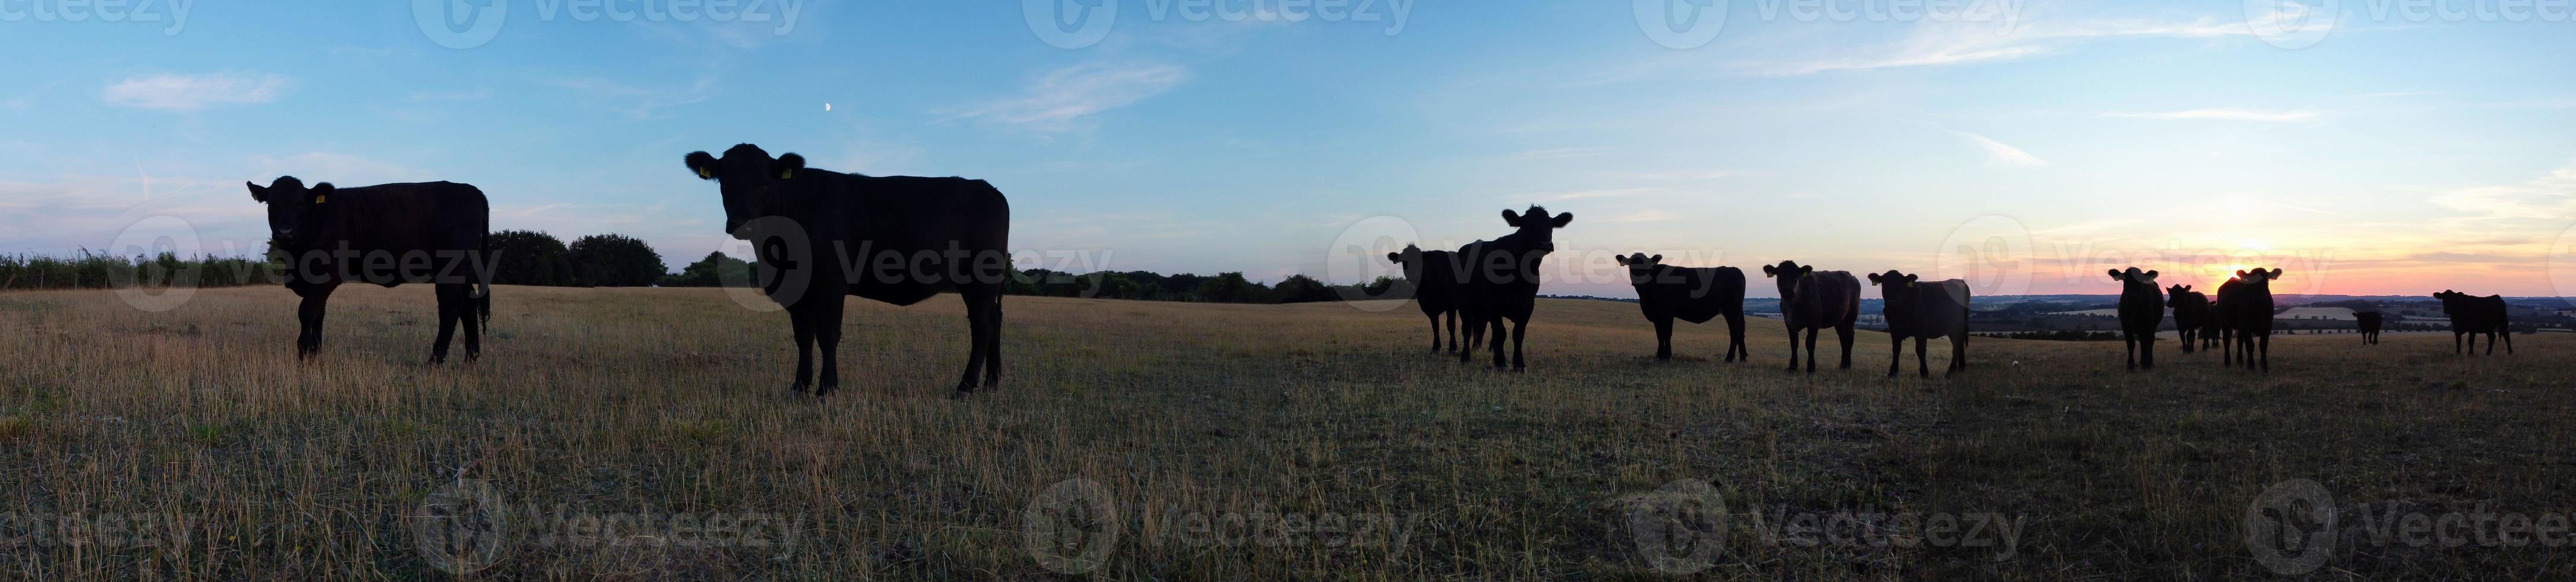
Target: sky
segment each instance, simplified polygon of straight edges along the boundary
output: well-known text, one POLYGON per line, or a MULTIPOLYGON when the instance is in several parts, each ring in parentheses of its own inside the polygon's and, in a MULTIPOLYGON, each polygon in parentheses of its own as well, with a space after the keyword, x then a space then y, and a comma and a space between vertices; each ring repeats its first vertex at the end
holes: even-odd
POLYGON ((542 230, 566 239, 608 231, 648 240, 672 269, 729 246, 716 189, 682 167, 683 154, 749 142, 840 172, 985 178, 1011 198, 1014 258, 1023 269, 1240 272, 1270 282, 1298 272, 1347 283, 1392 273, 1382 255, 1411 242, 1440 249, 1510 233, 1499 212, 1539 204, 1577 217, 1557 234, 1543 293, 1634 296, 1613 256, 1642 251, 1681 266, 1736 266, 1755 276, 1753 296, 1777 296, 1756 267, 1787 259, 1827 269, 1969 279, 1981 295, 2118 292, 2106 269, 2160 269, 2165 283, 2213 287, 2235 268, 2282 267, 2278 293, 2576 295, 2576 14, 2561 0, 2264 0, 2160 3, 2023 0, 1658 0, 1524 3, 1393 0, 1057 0, 942 2, 599 0, 232 3, 156 0, 109 8, 78 0, 0 0, 0 141, 0 254, 172 248, 228 255, 256 253, 267 236, 261 208, 241 184, 286 175, 343 186, 442 179, 475 184, 491 197, 493 228, 542 230))

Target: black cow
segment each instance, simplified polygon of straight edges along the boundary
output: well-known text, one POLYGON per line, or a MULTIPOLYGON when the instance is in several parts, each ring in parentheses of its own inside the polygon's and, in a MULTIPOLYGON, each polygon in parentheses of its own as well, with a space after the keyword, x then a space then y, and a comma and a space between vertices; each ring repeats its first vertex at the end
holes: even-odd
POLYGON ((2181 352, 2192 353, 2197 345, 2203 341, 2203 330, 2209 326, 2212 319, 2210 300, 2203 293, 2195 291, 2188 285, 2177 285, 2167 289, 2169 299, 2167 303, 2171 308, 2178 331, 2181 352))
MULTIPOLYGON (((2201 344, 2200 349, 2205 350, 2211 347, 2222 347, 2226 339, 2226 333, 2225 318, 2220 316, 2217 307, 2217 299, 2207 297, 2201 307, 2205 314, 2203 324, 2199 331, 2198 339, 2201 344)), ((2224 292, 2225 284, 2220 291, 2224 292)))
MULTIPOLYGON (((1492 362, 1495 369, 1503 368, 1503 320, 1510 319, 1512 348, 1511 370, 1518 371, 1526 369, 1522 353, 1526 324, 1533 311, 1543 257, 1554 251, 1553 230, 1567 226, 1572 218, 1571 212, 1552 216, 1542 207, 1533 205, 1522 215, 1506 209, 1501 214, 1505 222, 1519 230, 1489 241, 1477 241, 1460 248, 1455 257, 1465 269, 1459 290, 1459 308, 1468 330, 1467 344, 1472 347, 1484 340, 1490 326, 1492 362)), ((1460 352, 1461 363, 1470 361, 1472 349, 1460 352)))
POLYGON ((818 398, 837 389, 837 346, 841 335, 845 296, 856 296, 900 306, 912 305, 953 289, 963 298, 970 327, 970 356, 952 398, 962 398, 975 390, 979 371, 985 388, 998 387, 1001 368, 1002 289, 1009 271, 1009 205, 1004 195, 986 181, 950 177, 877 177, 807 168, 801 156, 791 153, 775 159, 756 146, 744 143, 727 150, 721 159, 700 151, 685 155, 686 166, 703 179, 719 181, 728 234, 757 245, 764 291, 788 311, 800 356, 791 390, 801 393, 809 386, 814 343, 821 343, 822 365, 818 398))
POLYGON ((1915 339, 1919 376, 1928 378, 1928 356, 1925 352, 1929 339, 1949 337, 1951 346, 1951 361, 1945 373, 1953 374, 1967 367, 1966 348, 1969 336, 1970 289, 1966 281, 1957 279, 1926 283, 1918 282, 1918 276, 1892 270, 1886 273, 1869 275, 1870 284, 1881 288, 1887 331, 1894 343, 1894 350, 1888 376, 1898 375, 1905 339, 1915 339))
POLYGON ((1662 255, 1646 256, 1641 252, 1613 259, 1628 268, 1643 314, 1655 327, 1658 340, 1657 359, 1667 361, 1672 357, 1671 336, 1675 318, 1701 325, 1722 315, 1729 327, 1729 344, 1725 351, 1725 361, 1750 360, 1749 349, 1746 345, 1743 306, 1747 279, 1741 270, 1733 267, 1691 268, 1662 265, 1662 255))
POLYGON ((2240 357, 2249 370, 2256 369, 2259 348, 2260 369, 2268 373, 2268 341, 2272 331, 2275 303, 2268 284, 2282 276, 2283 270, 2275 268, 2267 270, 2238 271, 2235 278, 2221 286, 2219 317, 2224 318, 2232 337, 2230 366, 2240 357))
POLYGON ((286 286, 300 297, 298 355, 300 359, 318 353, 328 297, 344 281, 393 287, 405 283, 433 283, 439 314, 439 328, 428 363, 444 363, 456 327, 463 326, 465 355, 469 361, 480 357, 479 334, 490 315, 490 274, 495 266, 485 248, 489 219, 488 200, 475 186, 446 182, 391 184, 341 189, 326 182, 307 188, 299 179, 287 175, 264 187, 246 182, 253 199, 266 204, 273 248, 286 258, 286 286))
POLYGON ((2158 288, 2155 280, 2159 273, 2152 270, 2142 271, 2134 266, 2125 271, 2109 270, 2109 277, 2124 284, 2117 307, 2124 343, 2128 351, 2128 369, 2153 368, 2152 345, 2164 317, 2163 292, 2158 288))
POLYGON ((1432 351, 1441 351, 1442 316, 1446 316, 1449 335, 1448 352, 1459 353, 1458 336, 1458 310, 1456 296, 1461 271, 1457 267, 1452 253, 1448 251, 1425 251, 1409 243, 1404 250, 1386 255, 1391 262, 1402 267, 1405 278, 1412 286, 1416 303, 1424 315, 1429 318, 1432 329, 1432 351))
POLYGON ((2490 342, 2486 353, 2491 356, 2499 338, 2511 355, 2512 349, 2507 306, 2502 297, 2494 295, 2478 297, 2450 290, 2433 295, 2441 301, 2444 312, 2450 317, 2455 337, 2455 354, 2477 355, 2475 342, 2478 334, 2486 334, 2490 342), (2461 341, 2464 336, 2467 342, 2467 352, 2461 352, 2461 341))
POLYGON ((1791 355, 1788 371, 1797 371, 1798 331, 1806 330, 1807 372, 1815 372, 1815 344, 1819 330, 1829 327, 1836 330, 1842 349, 1841 369, 1849 369, 1860 293, 1858 279, 1845 271, 1816 272, 1811 266, 1801 266, 1792 261, 1784 261, 1777 265, 1765 265, 1766 277, 1775 278, 1781 301, 1781 311, 1790 336, 1791 355))
POLYGON ((2379 344, 2379 338, 2383 325, 2383 314, 2374 311, 2356 312, 2357 327, 2366 344, 2379 344))

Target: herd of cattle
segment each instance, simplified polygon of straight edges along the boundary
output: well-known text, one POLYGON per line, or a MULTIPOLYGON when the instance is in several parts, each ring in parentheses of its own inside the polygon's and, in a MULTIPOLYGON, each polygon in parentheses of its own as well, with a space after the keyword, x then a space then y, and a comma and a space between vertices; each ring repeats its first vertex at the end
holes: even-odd
MULTIPOLYGON (((718 157, 699 151, 683 156, 688 170, 719 185, 727 234, 755 245, 763 292, 788 312, 799 355, 791 389, 823 396, 835 390, 844 295, 908 306, 952 290, 963 299, 970 325, 969 357, 954 397, 1000 384, 1003 286, 1009 275, 1009 205, 1003 194, 985 181, 960 178, 877 177, 808 168, 797 153, 774 158, 756 146, 741 143, 718 157), (819 384, 812 380, 817 343, 822 351, 819 384)), ((490 317, 489 203, 482 191, 470 185, 442 182, 339 188, 281 176, 268 186, 246 183, 255 201, 265 204, 274 248, 286 262, 286 286, 300 297, 298 357, 318 353, 326 301, 339 284, 434 284, 440 323, 429 362, 443 363, 454 331, 462 326, 467 359, 480 357, 480 331, 490 317)), ((1553 233, 1574 219, 1533 205, 1525 212, 1501 212, 1512 233, 1445 252, 1408 247, 1386 258, 1401 266, 1422 312, 1432 320, 1434 350, 1441 350, 1442 317, 1448 317, 1448 350, 1469 363, 1479 345, 1490 349, 1492 367, 1504 369, 1504 321, 1511 322, 1509 370, 1524 370, 1523 346, 1540 284, 1540 264, 1555 248, 1553 233)), ((2185 285, 2158 290, 2155 271, 2131 269, 2109 273, 2124 285, 2118 309, 2133 368, 2153 366, 2152 339, 2168 305, 2183 332, 2183 350, 2231 339, 2227 363, 2267 369, 2273 307, 2269 283, 2283 275, 2280 269, 2240 271, 2211 299, 2185 285)), ((1628 268, 1644 314, 1658 333, 1657 359, 1670 360, 1673 321, 1703 323, 1722 316, 1730 329, 1725 361, 1751 360, 1744 329, 1745 274, 1736 268, 1665 266, 1661 257, 1635 253, 1616 261, 1628 268)), ((1927 345, 1931 339, 1950 339, 1950 373, 1965 369, 1971 291, 1965 280, 1927 281, 1894 270, 1865 277, 1884 297, 1884 314, 1897 357, 1888 375, 1899 373, 1905 340, 1914 340, 1919 374, 1929 377, 1927 345)), ((1830 327, 1841 341, 1841 367, 1848 369, 1862 291, 1859 277, 1785 261, 1762 269, 1776 283, 1791 344, 1790 371, 1798 369, 1798 333, 1805 332, 1806 370, 1814 373, 1818 335, 1830 327)), ((2446 291, 2436 296, 2453 319, 2456 353, 2462 335, 2474 354, 2476 333, 2510 345, 2503 299, 2446 291)), ((2377 343, 2378 313, 2363 313, 2364 341, 2377 343)))

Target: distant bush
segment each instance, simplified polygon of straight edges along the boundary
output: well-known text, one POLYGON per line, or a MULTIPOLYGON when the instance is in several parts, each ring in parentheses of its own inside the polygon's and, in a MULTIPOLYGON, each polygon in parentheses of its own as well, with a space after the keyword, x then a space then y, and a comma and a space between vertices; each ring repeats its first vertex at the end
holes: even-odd
POLYGON ((82 249, 69 258, 29 254, 0 255, 0 290, 75 289, 99 289, 129 287, 157 288, 175 286, 215 287, 280 283, 280 266, 260 258, 199 256, 183 259, 168 251, 152 257, 140 256, 126 257, 82 249))

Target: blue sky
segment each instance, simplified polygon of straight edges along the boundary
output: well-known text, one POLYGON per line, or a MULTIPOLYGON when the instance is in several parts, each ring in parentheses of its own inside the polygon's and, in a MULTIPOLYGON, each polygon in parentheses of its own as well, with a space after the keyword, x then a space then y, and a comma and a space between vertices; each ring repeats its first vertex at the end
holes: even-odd
POLYGON ((1753 267, 1786 259, 1857 272, 1893 269, 1971 279, 1985 292, 2116 292, 2101 267, 2164 267, 2171 282, 2213 284, 2219 272, 2259 264, 2289 269, 2288 292, 2420 294, 2441 288, 2556 296, 2576 206, 2576 27, 2564 8, 2443 0, 2421 15, 2394 1, 2173 3, 1961 2, 1953 13, 1902 0, 1730 1, 1712 40, 1659 36, 1632 3, 1367 2, 1352 15, 1321 16, 1306 4, 1265 1, 765 2, 739 18, 655 19, 678 0, 620 0, 607 6, 514 0, 487 41, 469 27, 423 27, 411 3, 149 3, 157 22, 69 20, 64 0, 0 0, 0 26, 18 58, 1 60, 0 253, 114 249, 168 235, 184 248, 255 251, 266 230, 242 183, 289 175, 346 185, 433 180, 475 183, 492 197, 495 228, 634 235, 654 244, 673 268, 726 245, 715 188, 682 168, 681 154, 750 142, 840 171, 987 178, 1011 197, 1022 267, 1245 273, 1266 281, 1301 272, 1348 280, 1385 272, 1367 258, 1416 239, 1441 248, 1508 233, 1497 212, 1536 203, 1578 215, 1560 235, 1547 293, 1630 294, 1610 255, 1643 250, 1678 264, 1753 267), (1032 24, 1032 12, 1098 17, 1117 9, 1098 41, 1032 24))

